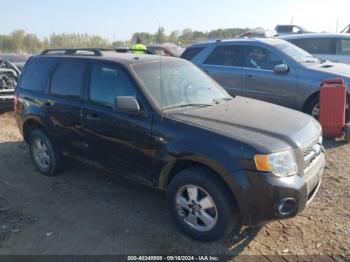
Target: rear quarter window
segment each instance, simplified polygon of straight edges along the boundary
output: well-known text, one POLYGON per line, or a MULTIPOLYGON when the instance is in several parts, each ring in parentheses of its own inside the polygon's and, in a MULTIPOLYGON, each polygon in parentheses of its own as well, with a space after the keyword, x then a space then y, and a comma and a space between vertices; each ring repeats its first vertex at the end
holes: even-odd
POLYGON ((44 59, 42 60, 34 60, 29 63, 28 66, 24 72, 22 78, 20 86, 20 89, 35 91, 41 92, 44 91, 48 83, 49 77, 50 75, 57 63, 53 60, 50 60, 44 59))
POLYGON ((203 47, 194 47, 192 48, 187 48, 181 56, 181 58, 185 59, 189 61, 191 60, 205 48, 203 47))
POLYGON ((64 62, 59 65, 52 76, 50 92, 55 95, 63 96, 69 98, 81 98, 83 85, 85 68, 85 64, 81 63, 72 63, 64 62))

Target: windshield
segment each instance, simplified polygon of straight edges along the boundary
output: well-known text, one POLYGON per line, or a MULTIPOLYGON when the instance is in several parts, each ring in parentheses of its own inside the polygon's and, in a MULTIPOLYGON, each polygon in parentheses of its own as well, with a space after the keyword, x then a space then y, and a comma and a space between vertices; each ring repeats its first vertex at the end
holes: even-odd
POLYGON ((230 100, 231 98, 226 91, 199 69, 195 66, 188 62, 178 60, 168 61, 153 61, 149 63, 134 65, 134 69, 139 79, 157 104, 162 110, 180 107, 191 106, 210 106, 226 100, 230 100))
POLYGON ((314 56, 300 48, 290 43, 286 42, 279 42, 273 45, 279 49, 290 57, 296 61, 300 63, 321 63, 324 61, 314 56))

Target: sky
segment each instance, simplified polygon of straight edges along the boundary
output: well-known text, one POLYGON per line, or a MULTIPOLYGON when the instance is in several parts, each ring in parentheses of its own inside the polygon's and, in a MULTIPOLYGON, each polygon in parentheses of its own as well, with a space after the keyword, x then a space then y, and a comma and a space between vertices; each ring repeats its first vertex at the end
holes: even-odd
POLYGON ((278 24, 290 24, 293 20, 294 24, 300 25, 311 31, 320 32, 320 31, 335 32, 338 20, 338 31, 350 23, 350 0, 243 0, 174 0, 170 1, 164 0, 64 0, 18 0, 14 1, 0 0, 1 19, 0 26, 0 34, 8 34, 17 29, 23 29, 29 33, 33 33, 40 37, 47 37, 52 33, 87 33, 101 36, 110 40, 129 40, 134 32, 146 32, 153 33, 158 30, 159 24, 165 28, 167 34, 174 30, 182 30, 189 27, 194 30, 207 31, 220 28, 248 28, 262 27, 268 29, 272 29, 278 24))

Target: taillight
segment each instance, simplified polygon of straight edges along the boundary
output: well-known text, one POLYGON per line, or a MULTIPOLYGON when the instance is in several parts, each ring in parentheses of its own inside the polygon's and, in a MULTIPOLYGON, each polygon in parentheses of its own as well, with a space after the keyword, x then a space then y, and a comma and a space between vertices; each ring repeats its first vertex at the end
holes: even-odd
POLYGON ((18 95, 15 95, 13 101, 13 106, 14 112, 17 112, 18 108, 18 103, 19 99, 18 95))

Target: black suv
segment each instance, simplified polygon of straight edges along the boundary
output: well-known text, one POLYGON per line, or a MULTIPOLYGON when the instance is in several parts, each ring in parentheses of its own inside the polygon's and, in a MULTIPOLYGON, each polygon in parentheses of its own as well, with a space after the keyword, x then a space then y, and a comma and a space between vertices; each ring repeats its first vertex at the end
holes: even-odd
POLYGON ((320 125, 311 117, 302 113, 268 103, 241 97, 232 97, 214 81, 190 62, 181 59, 143 54, 119 53, 112 51, 70 49, 66 50, 48 50, 41 54, 30 58, 25 67, 15 92, 15 109, 18 126, 30 148, 32 159, 37 170, 44 175, 52 176, 60 170, 66 156, 90 162, 114 173, 166 191, 169 209, 177 225, 188 235, 198 240, 209 241, 222 237, 242 225, 262 224, 268 221, 292 217, 304 209, 318 190, 325 162, 320 125))

